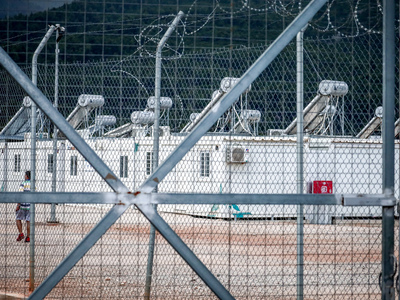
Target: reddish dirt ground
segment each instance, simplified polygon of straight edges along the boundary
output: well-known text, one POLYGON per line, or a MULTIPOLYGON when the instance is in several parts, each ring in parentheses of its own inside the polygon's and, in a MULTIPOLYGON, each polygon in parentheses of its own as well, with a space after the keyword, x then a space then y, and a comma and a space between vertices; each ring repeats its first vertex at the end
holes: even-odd
MULTIPOLYGON (((231 221, 195 218, 190 216, 162 213, 163 217, 236 299, 296 299, 297 238, 296 221, 274 220, 251 220, 231 221)), ((348 220, 329 225, 304 224, 304 299, 380 299, 378 282, 381 256, 381 220, 348 220)), ((109 230, 48 295, 46 299, 72 299, 76 298, 101 299, 142 299, 144 291, 150 227, 147 221, 135 210, 130 210, 109 230)), ((103 215, 104 211, 65 206, 59 208, 60 224, 47 224, 39 214, 36 226, 35 257, 35 286, 45 279, 58 264, 82 239, 103 215)), ((151 299, 211 299, 216 297, 210 290, 163 238, 157 233, 151 293, 151 299)), ((0 224, 1 232, 0 255, 0 293, 16 293, 29 296, 29 244, 16 242, 16 229, 12 214, 7 214, 0 224)))

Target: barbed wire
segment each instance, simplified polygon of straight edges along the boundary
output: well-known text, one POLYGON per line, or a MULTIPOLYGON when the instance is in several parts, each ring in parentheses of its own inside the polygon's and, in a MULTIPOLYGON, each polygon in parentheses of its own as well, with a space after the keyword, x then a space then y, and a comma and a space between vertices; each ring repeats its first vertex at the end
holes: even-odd
MULTIPOLYGON (((189 8, 187 12, 185 14, 185 19, 183 23, 184 30, 184 34, 187 35, 192 35, 199 31, 206 26, 211 19, 214 18, 215 12, 217 8, 217 6, 215 6, 212 10, 210 14, 208 14, 204 19, 203 17, 204 22, 201 19, 200 22, 204 23, 200 26, 195 30, 191 32, 187 32, 186 29, 188 26, 188 19, 190 15, 192 9, 197 2, 197 0, 195 0, 189 8)), ((192 24, 196 24, 198 22, 192 22, 192 24)))
POLYGON ((216 0, 216 7, 217 7, 222 11, 225 13, 229 14, 233 13, 231 14, 236 14, 242 11, 245 7, 244 3, 240 8, 239 8, 236 10, 231 10, 233 11, 229 10, 229 11, 224 9, 221 4, 220 5, 221 0, 216 0))
MULTIPOLYGON (((2 39, 0 39, 0 43, 10 41, 12 39, 18 38, 20 37, 24 37, 29 34, 42 33, 45 31, 41 30, 36 30, 38 31, 34 31, 28 32, 14 36, 8 38, 2 39)), ((34 39, 40 39, 38 38, 40 37, 36 38, 34 39)), ((24 42, 26 42, 25 40, 24 42)))
MULTIPOLYGON (((226 9, 222 0, 216 0, 208 13, 204 15, 198 20, 196 19, 199 15, 193 9, 199 4, 200 0, 194 0, 185 13, 185 19, 181 21, 183 30, 175 30, 179 40, 175 45, 165 44, 164 53, 171 52, 172 54, 163 56, 163 60, 170 59, 176 59, 182 56, 185 48, 185 37, 199 32, 207 26, 211 20, 217 21, 222 20, 250 11, 254 12, 245 16, 249 17, 256 16, 263 12, 271 11, 283 17, 294 16, 296 17, 302 6, 301 0, 293 0, 285 3, 281 0, 268 0, 260 7, 255 7, 249 0, 241 0, 235 3, 240 3, 240 5, 234 5, 231 10, 226 9), (195 20, 191 20, 192 16, 195 20), (192 28, 189 32, 188 28, 192 28)), ((354 6, 351 0, 345 1, 349 6, 348 14, 338 16, 333 19, 332 12, 334 6, 343 5, 336 0, 328 1, 325 11, 322 12, 318 18, 310 22, 310 27, 319 32, 324 33, 332 32, 338 37, 352 38, 367 34, 382 34, 381 23, 383 12, 382 5, 379 0, 376 0, 376 7, 369 2, 366 4, 357 0, 354 6), (360 15, 367 9, 376 9, 379 13, 375 18, 374 22, 368 26, 361 21, 360 15)), ((118 28, 103 29, 77 32, 67 32, 67 36, 89 35, 134 30, 140 30, 139 34, 134 35, 138 48, 143 56, 155 57, 155 47, 147 47, 150 45, 158 45, 164 29, 170 26, 171 21, 164 21, 176 16, 173 13, 155 18, 151 16, 142 18, 142 21, 152 21, 150 24, 143 27, 137 21, 132 19, 109 22, 90 23, 84 24, 89 28, 93 26, 117 26, 118 28), (129 27, 121 28, 122 24, 129 27)), ((9 42, 22 37, 31 36, 35 34, 44 33, 44 29, 17 35, 0 40, 0 43, 7 43, 7 47, 35 42, 43 37, 34 37, 21 41, 9 42)), ((81 27, 82 23, 68 26, 69 30, 81 27)), ((396 22, 398 28, 399 19, 396 22)))
MULTIPOLYGON (((165 24, 151 25, 147 26, 141 31, 139 35, 135 36, 135 38, 138 44, 138 50, 141 56, 144 56, 144 52, 147 56, 155 58, 157 54, 155 54, 157 46, 161 39, 161 34, 163 30, 163 27, 169 28, 171 23, 163 23, 165 24), (155 47, 152 47, 153 51, 149 51, 145 46, 152 42, 155 47), (145 35, 144 32, 148 30, 149 32, 154 29, 156 29, 156 33, 150 36, 149 34, 145 35), (142 39, 145 41, 142 44, 142 39)), ((164 60, 179 59, 183 54, 183 49, 181 53, 179 50, 180 48, 184 49, 184 35, 180 35, 179 31, 175 31, 179 39, 179 43, 174 47, 169 45, 168 40, 165 44, 163 48, 163 52, 166 52, 165 48, 166 49, 177 55, 167 56, 163 55, 162 58, 164 60)), ((168 17, 174 16, 176 15, 170 15, 168 17)))

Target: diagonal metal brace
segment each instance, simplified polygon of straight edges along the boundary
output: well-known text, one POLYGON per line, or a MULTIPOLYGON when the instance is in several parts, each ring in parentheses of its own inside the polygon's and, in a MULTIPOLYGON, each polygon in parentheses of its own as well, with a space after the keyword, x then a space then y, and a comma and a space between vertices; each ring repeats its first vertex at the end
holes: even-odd
POLYGON ((181 257, 195 270, 197 274, 208 286, 220 299, 234 299, 230 293, 220 284, 218 280, 197 257, 179 237, 168 225, 159 215, 153 206, 149 204, 145 204, 143 205, 137 205, 138 209, 142 212, 151 223, 170 244, 181 257))
MULTIPOLYGON (((115 192, 122 194, 128 193, 128 189, 121 181, 102 160, 86 143, 72 127, 68 123, 58 111, 54 109, 50 102, 43 94, 29 79, 0 46, 0 63, 28 94, 32 99, 65 135, 76 148, 86 159, 115 192)), ((54 270, 40 285, 31 295, 29 299, 43 299, 72 268, 116 221, 130 205, 114 206, 111 210, 88 234, 66 258, 54 270)), ((199 270, 196 269, 203 263, 192 265, 190 261, 188 263, 197 274, 208 273, 208 278, 213 278, 212 273, 204 266, 199 270)), ((218 286, 217 293, 223 291, 223 295, 216 294, 219 298, 229 293, 219 281, 215 278, 214 286, 218 286)), ((152 216, 144 216, 152 221, 152 216)), ((163 224, 172 231, 167 223, 163 224)), ((146 214, 146 210, 142 212, 146 214)))
POLYGON ((135 195, 131 193, 123 194, 119 194, 111 192, 95 193, 59 192, 41 192, 31 193, 9 192, 1 192, 1 203, 21 203, 19 202, 48 204, 52 203, 59 204, 63 203, 86 204, 126 204, 130 205, 149 204, 185 204, 189 205, 196 204, 206 204, 210 205, 219 204, 236 204, 259 205, 341 205, 344 200, 344 205, 350 206, 363 205, 364 200, 369 203, 374 200, 375 205, 381 206, 381 197, 371 197, 371 195, 366 195, 360 198, 359 195, 348 195, 344 196, 340 194, 209 194, 199 193, 195 194, 171 193, 152 193, 148 194, 142 193, 135 195), (351 200, 356 198, 357 202, 351 200))

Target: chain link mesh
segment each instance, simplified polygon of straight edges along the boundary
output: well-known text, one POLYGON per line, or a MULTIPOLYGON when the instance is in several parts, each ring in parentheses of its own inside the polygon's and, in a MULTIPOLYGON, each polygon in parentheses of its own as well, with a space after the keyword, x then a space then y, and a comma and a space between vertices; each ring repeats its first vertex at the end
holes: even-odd
MULTIPOLYGON (((296 44, 292 41, 251 86, 184 157, 157 187, 160 193, 234 194, 294 194, 298 193, 296 136, 283 134, 296 117, 296 44), (243 117, 243 111, 253 111, 254 119, 243 117), (241 132, 230 130, 237 125, 241 132)), ((382 194, 382 142, 379 125, 369 139, 357 138, 358 134, 375 115, 375 110, 382 105, 382 42, 379 27, 373 25, 382 19, 376 15, 369 19, 369 34, 355 34, 346 27, 336 27, 329 21, 330 30, 336 34, 328 38, 322 25, 327 12, 315 20, 305 32, 304 47, 304 108, 319 94, 319 84, 324 80, 345 82, 349 89, 347 95, 330 98, 335 114, 326 112, 322 121, 304 138, 304 193, 312 192, 313 182, 332 182, 332 192, 336 194, 382 194)), ((295 299, 298 292, 297 271, 298 206, 294 205, 198 204, 158 205, 158 212, 236 299, 295 299)), ((140 41, 138 48, 130 47, 110 59, 90 62, 71 62, 69 57, 59 64, 58 109, 67 120, 77 107, 80 95, 100 95, 104 97, 104 105, 96 107, 82 117, 77 130, 95 151, 131 191, 136 191, 154 170, 152 124, 132 124, 132 112, 152 112, 147 100, 154 95, 155 69, 154 45, 160 40, 152 30, 167 27, 170 15, 154 20, 138 34, 126 35, 130 39, 140 41), (98 116, 114 116, 116 123, 98 127, 98 116), (106 134, 128 124, 130 130, 118 137, 106 134)), ((382 208, 377 206, 349 207, 338 205, 304 205, 304 299, 381 299, 379 283, 382 255, 382 208)), ((173 106, 161 111, 160 164, 164 161, 186 136, 185 131, 195 118, 213 99, 213 92, 221 89, 222 78, 239 78, 268 47, 262 32, 251 33, 246 46, 195 48, 196 41, 220 35, 207 27, 214 20, 212 30, 227 32, 226 20, 215 18, 209 7, 191 5, 181 28, 162 59, 161 96, 172 98, 173 106), (200 14, 203 18, 200 26, 195 21, 200 14)), ((115 223, 48 295, 47 299, 76 298, 136 299, 144 296, 148 258, 150 224, 136 208, 132 207, 115 223)), ((109 211, 110 205, 37 204, 35 221, 35 288, 39 285, 85 236, 109 211)), ((54 124, 40 113, 37 127, 36 192, 108 192, 112 191, 72 144, 60 134, 55 152, 52 143, 54 124)), ((212 299, 216 297, 161 235, 156 233, 150 299, 212 299)), ((29 296, 29 243, 16 242, 15 204, 0 203, 0 241, 0 292, 29 296)), ((30 130, 0 139, 0 182, 2 191, 18 192, 25 171, 30 168, 30 130)), ((26 95, 21 88, 4 70, 0 70, 0 128, 4 129, 23 106, 22 101, 26 95)), ((296 14, 299 6, 273 3, 267 7, 242 1, 233 10, 227 1, 216 1, 219 13, 241 16, 242 12, 252 12, 253 19, 274 8, 284 24, 296 14)), ((55 92, 55 64, 41 61, 38 65, 38 87, 53 103, 55 92)), ((81 58, 82 42, 71 37, 71 60, 81 58)), ((399 148, 396 142, 395 177, 395 197, 399 198, 399 148)), ((102 45, 117 53, 122 44, 102 45)), ((27 53, 17 47, 10 52, 28 57, 27 53)), ((399 72, 398 49, 396 49, 396 84, 399 72)), ((270 28, 270 39, 279 31, 277 26, 270 28)), ((103 20, 103 28, 90 27, 93 33, 107 29, 103 20)), ((29 77, 33 69, 25 64, 23 70, 29 77)), ((396 120, 398 117, 398 85, 396 85, 396 120)), ((359 20, 357 30, 366 31, 359 20)), ((335 11, 336 20, 341 20, 340 11, 335 11)), ((396 232, 395 245, 398 254, 398 237, 396 232)))

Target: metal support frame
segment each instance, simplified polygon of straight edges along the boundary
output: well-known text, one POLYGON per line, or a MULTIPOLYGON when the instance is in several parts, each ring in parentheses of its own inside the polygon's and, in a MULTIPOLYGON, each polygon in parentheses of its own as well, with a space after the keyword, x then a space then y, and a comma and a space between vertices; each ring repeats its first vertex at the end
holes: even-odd
MULTIPOLYGON (((271 45, 264 53, 246 72, 239 81, 213 108, 185 139, 133 195, 137 196, 144 193, 151 193, 154 189, 207 131, 273 60, 308 22, 326 2, 326 0, 313 0, 308 5, 288 27, 271 45)), ((130 194, 129 190, 121 181, 90 147, 84 141, 66 121, 61 114, 54 109, 46 97, 31 83, 29 79, 12 60, 4 50, 0 47, 0 63, 28 94, 33 100, 64 134, 81 154, 116 193, 121 194, 130 194)), ((31 295, 30 299, 43 299, 112 225, 124 213, 131 203, 127 203, 123 202, 119 205, 114 205, 108 214, 101 220, 51 274, 41 284, 31 295)), ((151 205, 152 204, 135 204, 143 214, 157 229, 189 265, 220 299, 234 299, 224 287, 157 213, 151 205)))
MULTIPOLYGON (((155 119, 153 127, 153 167, 152 172, 158 167, 159 161, 159 141, 160 109, 161 83, 162 50, 166 42, 172 33, 175 29, 181 19, 185 15, 181 10, 173 21, 171 25, 166 32, 163 37, 160 41, 157 47, 156 56, 155 88, 155 119)), ((150 299, 151 284, 153 271, 153 265, 156 233, 155 228, 151 223, 150 228, 149 242, 148 257, 146 275, 145 291, 144 295, 145 299, 150 299)), ((157 206, 155 204, 154 209, 157 210, 157 206)), ((154 192, 158 192, 156 188, 154 192)))
MULTIPOLYGON (((55 60, 55 79, 54 102, 54 107, 57 111, 58 107, 58 91, 59 85, 58 87, 59 75, 59 46, 60 28, 60 24, 56 24, 56 37, 55 60)), ((57 153, 57 149, 58 131, 56 126, 54 126, 53 135, 53 153, 52 188, 52 192, 57 192, 57 164, 58 160, 57 153)), ((50 223, 57 223, 56 216, 56 205, 52 203, 51 207, 50 218, 48 221, 50 223)))
POLYGON ((156 193, 135 195, 131 193, 125 194, 121 194, 109 192, 99 193, 82 193, 74 192, 60 193, 38 192, 34 195, 29 193, 9 192, 3 192, 1 195, 1 203, 14 203, 21 202, 41 204, 49 204, 53 203, 64 204, 68 203, 77 204, 111 204, 124 205, 128 203, 137 205, 144 204, 202 204, 206 205, 223 204, 268 205, 331 205, 354 206, 394 206, 396 203, 396 197, 388 197, 383 194, 366 195, 362 194, 260 194, 208 194, 156 193))
MULTIPOLYGON (((31 152, 30 169, 31 173, 30 184, 30 189, 33 194, 36 189, 35 184, 36 186, 36 138, 37 110, 36 103, 32 100, 31 109, 31 152)), ((35 275, 35 205, 33 202, 30 208, 31 221, 30 222, 30 251, 29 268, 30 272, 29 279, 29 290, 31 293, 34 289, 35 281, 34 279, 35 275)), ((32 82, 33 86, 37 86, 37 62, 38 56, 55 30, 55 26, 51 25, 49 29, 41 41, 39 45, 35 51, 32 60, 32 82)))
MULTIPOLYGON (((394 196, 394 141, 395 81, 395 18, 394 14, 395 10, 395 0, 383 0, 383 66, 382 70, 383 74, 383 118, 382 131, 383 141, 382 162, 383 178, 382 185, 384 194, 389 197, 394 196)), ((382 212, 382 299, 395 299, 394 276, 394 265, 396 260, 394 258, 394 206, 383 206, 382 212)))
MULTIPOLYGON (((297 194, 304 194, 304 143, 303 120, 304 94, 304 84, 303 80, 304 74, 303 61, 303 39, 305 28, 304 28, 296 35, 296 45, 297 75, 297 121, 296 125, 297 133, 297 141, 296 145, 297 149, 296 153, 297 159, 297 194)), ((297 208, 297 286, 297 299, 302 300, 304 293, 303 289, 304 283, 303 274, 304 276, 304 212, 303 205, 299 204, 297 208)))

